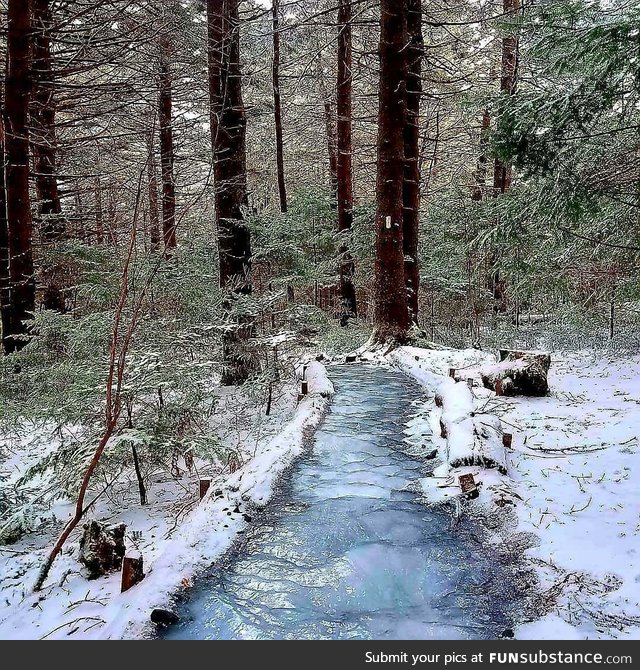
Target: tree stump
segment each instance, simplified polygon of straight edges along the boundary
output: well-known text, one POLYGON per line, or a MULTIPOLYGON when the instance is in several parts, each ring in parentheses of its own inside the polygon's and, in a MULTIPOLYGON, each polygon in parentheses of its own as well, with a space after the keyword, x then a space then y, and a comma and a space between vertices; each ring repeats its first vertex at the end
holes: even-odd
POLYGON ((140 582, 144 579, 144 573, 143 558, 139 551, 128 551, 123 560, 122 565, 121 594, 125 592, 140 582))
POLYGON ((80 541, 80 560, 88 569, 90 579, 95 579, 120 568, 126 550, 124 539, 127 524, 104 525, 94 520, 84 526, 84 531, 80 541))

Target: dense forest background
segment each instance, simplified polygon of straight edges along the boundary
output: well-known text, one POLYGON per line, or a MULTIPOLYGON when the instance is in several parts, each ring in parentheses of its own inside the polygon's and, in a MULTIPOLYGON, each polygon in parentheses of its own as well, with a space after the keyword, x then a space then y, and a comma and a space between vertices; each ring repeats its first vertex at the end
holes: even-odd
POLYGON ((29 472, 20 487, 0 490, 0 534, 13 535, 34 502, 25 482, 47 469, 73 494, 87 485, 87 461, 109 473, 127 463, 144 479, 139 462, 169 462, 176 448, 215 458, 221 446, 204 427, 214 382, 240 383, 265 413, 291 373, 297 351, 306 345, 332 354, 357 348, 369 338, 456 346, 535 345, 636 347, 639 303, 637 273, 640 239, 640 9, 634 0, 436 1, 404 0, 242 0, 1 0, 3 70, 0 211, 0 286, 4 356, 0 361, 0 420, 6 430, 23 431, 25 420, 73 435, 29 472))

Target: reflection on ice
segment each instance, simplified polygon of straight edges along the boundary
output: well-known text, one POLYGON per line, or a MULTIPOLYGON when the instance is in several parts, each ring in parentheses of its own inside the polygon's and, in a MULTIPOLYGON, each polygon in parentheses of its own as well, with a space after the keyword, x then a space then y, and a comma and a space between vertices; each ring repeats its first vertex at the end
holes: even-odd
POLYGON ((332 411, 316 435, 313 453, 299 463, 281 497, 257 522, 227 566, 218 566, 195 587, 182 611, 182 623, 165 634, 167 638, 273 639, 278 638, 439 639, 495 637, 510 624, 505 608, 512 594, 498 566, 450 529, 448 518, 413 501, 413 494, 401 490, 418 477, 424 464, 402 453, 402 431, 411 411, 411 404, 419 390, 400 373, 373 367, 353 366, 331 370, 337 392, 332 411))

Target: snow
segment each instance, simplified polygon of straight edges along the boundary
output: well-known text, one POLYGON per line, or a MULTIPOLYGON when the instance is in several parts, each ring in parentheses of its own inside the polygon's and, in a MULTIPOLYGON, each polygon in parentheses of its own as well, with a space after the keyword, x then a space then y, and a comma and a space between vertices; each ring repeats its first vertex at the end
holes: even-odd
MULTIPOLYGON (((297 405, 283 427, 282 420, 288 412, 281 412, 276 435, 259 423, 253 454, 244 449, 245 465, 233 473, 214 473, 208 493, 200 504, 196 504, 192 490, 185 493, 183 480, 157 481, 149 490, 149 507, 143 508, 134 504, 130 487, 114 493, 113 505, 100 507, 100 511, 115 516, 138 534, 127 537, 128 551, 138 551, 144 558, 146 577, 140 584, 121 595, 119 572, 90 582, 86 579, 77 560, 77 534, 54 564, 45 589, 37 595, 29 592, 45 551, 50 547, 53 535, 47 532, 27 536, 11 547, 0 547, 0 639, 70 639, 113 639, 141 637, 146 633, 151 609, 158 607, 168 607, 177 592, 191 586, 194 576, 224 554, 249 524, 255 509, 268 503, 280 476, 304 450, 308 435, 318 425, 326 411, 333 388, 322 365, 314 362, 308 367, 309 393, 297 405)), ((56 516, 63 519, 70 513, 71 503, 60 502, 56 516)), ((283 393, 284 406, 291 402, 291 393, 283 393)), ((235 443, 240 437, 231 431, 227 437, 235 443)), ((247 438, 247 428, 241 432, 247 438)))
POLYGON ((407 429, 416 441, 432 433, 439 453, 434 475, 419 481, 426 498, 433 504, 461 497, 456 477, 470 472, 481 485, 480 499, 469 504, 482 510, 496 504, 514 511, 514 515, 501 514, 508 528, 495 541, 512 541, 524 537, 532 538, 522 550, 538 576, 540 597, 549 614, 516 630, 517 637, 524 639, 640 638, 640 513, 637 490, 640 429, 637 411, 640 400, 640 356, 613 359, 599 352, 552 353, 553 364, 549 373, 550 395, 540 398, 503 398, 482 387, 469 392, 465 384, 444 378, 450 367, 464 368, 495 363, 495 356, 477 351, 435 351, 404 347, 388 356, 393 364, 442 397, 444 413, 430 403, 407 429), (477 408, 493 416, 492 427, 513 433, 513 442, 506 458, 508 477, 493 469, 470 466, 451 469, 451 451, 440 437, 439 418, 443 415, 456 449, 468 449, 470 424, 465 415, 470 409, 471 392, 477 408))

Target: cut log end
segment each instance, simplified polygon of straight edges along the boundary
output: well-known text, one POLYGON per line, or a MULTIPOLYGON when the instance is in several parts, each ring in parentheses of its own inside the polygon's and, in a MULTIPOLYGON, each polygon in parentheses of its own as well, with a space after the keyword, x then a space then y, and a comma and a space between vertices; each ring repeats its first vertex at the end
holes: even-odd
POLYGON ((144 565, 142 555, 136 551, 130 551, 124 557, 122 565, 122 569, 121 592, 123 593, 139 583, 144 579, 144 565))
POLYGON ((211 479, 199 479, 199 495, 201 501, 205 497, 210 487, 211 483, 211 479))

